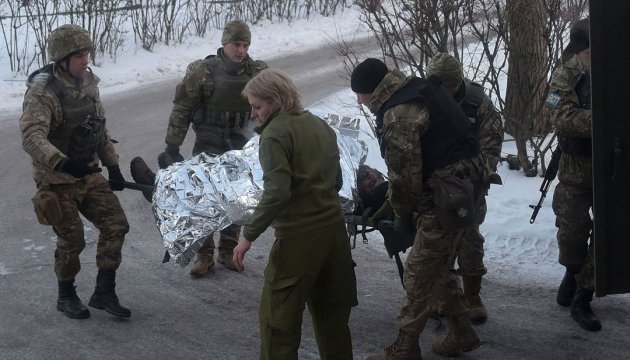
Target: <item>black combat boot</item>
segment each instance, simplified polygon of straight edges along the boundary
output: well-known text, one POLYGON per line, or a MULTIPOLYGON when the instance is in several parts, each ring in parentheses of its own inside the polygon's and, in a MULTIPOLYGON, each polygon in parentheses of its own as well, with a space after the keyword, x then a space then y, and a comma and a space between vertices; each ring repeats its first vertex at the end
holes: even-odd
POLYGON ((57 310, 62 311, 67 317, 78 319, 84 319, 89 317, 90 313, 86 306, 80 300, 76 292, 76 288, 74 285, 74 280, 58 281, 58 291, 57 310))
POLYGON ((558 289, 556 298, 557 302, 560 306, 567 307, 571 306, 571 304, 576 292, 577 285, 574 274, 566 270, 564 276, 558 289))
POLYGON ((131 315, 131 310, 120 305, 119 300, 115 292, 115 280, 116 270, 99 270, 97 277, 95 290, 88 304, 90 306, 94 308, 104 310, 113 315, 120 317, 129 318, 131 315))
POLYGON ((578 287, 577 289, 571 305, 571 317, 584 329, 590 331, 597 331, 601 330, 602 326, 600 321, 596 314, 592 310, 590 304, 591 303, 594 291, 578 287))

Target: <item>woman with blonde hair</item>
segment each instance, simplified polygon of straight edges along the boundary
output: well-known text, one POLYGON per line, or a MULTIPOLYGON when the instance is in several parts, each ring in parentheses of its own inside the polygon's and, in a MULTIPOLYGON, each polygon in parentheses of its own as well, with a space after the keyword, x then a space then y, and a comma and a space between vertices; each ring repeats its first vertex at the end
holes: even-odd
POLYGON ((239 270, 243 269, 244 256, 253 242, 271 225, 275 230, 276 240, 271 250, 265 274, 259 312, 261 346, 260 359, 297 359, 301 335, 302 314, 306 303, 313 319, 313 326, 321 359, 352 359, 352 347, 348 321, 351 307, 357 305, 356 280, 338 192, 341 187, 341 173, 335 132, 323 120, 304 110, 296 86, 286 74, 274 69, 265 69, 249 81, 242 93, 248 100, 252 108, 252 118, 261 124, 257 129, 260 134, 259 158, 263 173, 264 189, 259 203, 252 216, 245 225, 242 237, 233 252, 233 261, 239 270))

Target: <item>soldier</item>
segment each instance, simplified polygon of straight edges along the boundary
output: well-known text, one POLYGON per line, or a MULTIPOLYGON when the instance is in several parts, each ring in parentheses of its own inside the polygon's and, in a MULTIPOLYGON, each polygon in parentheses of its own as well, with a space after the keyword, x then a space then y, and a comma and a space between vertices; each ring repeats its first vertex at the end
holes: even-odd
POLYGON ((592 223, 590 212, 593 206, 591 130, 592 126, 590 75, 590 66, 589 19, 583 19, 574 24, 570 32, 570 42, 563 52, 562 63, 552 74, 549 93, 546 101, 551 113, 551 120, 555 127, 558 143, 562 151, 558 171, 559 184, 555 188, 552 206, 556 216, 557 238, 559 249, 559 262, 567 269, 558 290, 557 301, 560 306, 571 306, 571 316, 583 328, 590 331, 599 331, 602 324, 590 306, 594 292, 593 244, 591 235, 592 223))
POLYGON ((377 133, 382 155, 388 168, 389 188, 388 192, 389 202, 395 212, 395 231, 410 233, 417 229, 414 243, 407 257, 404 274, 405 302, 399 314, 399 338, 384 351, 367 359, 421 359, 419 336, 432 312, 438 310, 447 317, 450 327, 446 340, 433 343, 433 351, 439 355, 450 356, 477 348, 481 342, 468 317, 464 297, 456 275, 450 271, 456 248, 465 231, 474 221, 472 182, 478 178, 483 165, 470 122, 446 90, 437 83, 417 78, 407 78, 397 69, 389 70, 383 62, 369 57, 352 71, 351 88, 357 95, 357 102, 367 106, 376 116, 377 133), (432 304, 437 304, 440 309, 435 309, 432 304))
POLYGON ((88 305, 120 317, 130 318, 130 310, 121 306, 115 291, 115 274, 121 262, 121 250, 129 225, 120 203, 112 190, 122 190, 124 179, 118 165, 118 157, 105 125, 104 109, 100 99, 98 85, 100 79, 89 69, 89 53, 94 46, 86 30, 76 25, 62 25, 51 33, 48 39, 48 58, 54 62, 36 71, 28 77, 20 125, 23 149, 32 157, 34 178, 38 191, 32 201, 40 224, 51 225, 57 237, 54 268, 58 281, 57 309, 69 317, 81 319, 89 317, 90 313, 78 297, 74 284, 75 278, 81 268, 79 255, 85 247, 84 229, 80 213, 100 231, 97 245, 96 264, 98 268, 96 287, 88 305), (100 173, 99 161, 108 169, 109 183, 100 173))
POLYGON ((480 295, 482 276, 488 272, 483 262, 484 251, 483 246, 485 240, 478 227, 483 223, 487 209, 485 197, 489 188, 491 178, 497 179, 500 184, 500 178, 496 172, 497 167, 500 157, 504 133, 502 119, 481 85, 463 77, 462 68, 458 60, 448 53, 438 53, 432 58, 427 67, 427 76, 434 76, 438 78, 461 107, 464 112, 471 121, 480 144, 480 151, 485 161, 487 173, 484 177, 488 182, 476 184, 475 193, 475 205, 477 221, 466 234, 465 238, 460 247, 457 259, 459 267, 458 272, 462 277, 464 295, 469 309, 469 316, 472 322, 476 324, 484 323, 487 318, 487 310, 482 301, 480 295))
MULTIPOLYGON (((195 133, 195 141, 193 149, 193 155, 205 152, 219 155, 229 150, 240 149, 253 134, 250 124, 250 106, 240 93, 248 81, 261 70, 267 67, 264 62, 251 59, 247 54, 251 41, 251 34, 247 23, 235 19, 226 25, 221 38, 222 47, 217 50, 217 55, 210 55, 204 59, 195 61, 188 66, 185 77, 176 88, 174 103, 170 117, 165 141, 167 145, 165 151, 159 155, 158 161, 161 169, 177 161, 184 161, 178 149, 184 140, 190 123, 195 133)), ((236 246, 240 232, 240 226, 231 225, 220 232, 218 262, 231 270, 236 270, 232 260, 232 250, 236 246)), ((215 246, 212 233, 206 239, 204 244, 198 251, 197 260, 190 270, 191 276, 204 277, 214 265, 214 252, 215 246)))
POLYGON ((274 228, 276 237, 265 273, 259 314, 261 346, 260 359, 297 359, 304 307, 308 302, 321 359, 352 359, 352 344, 348 323, 352 305, 357 306, 356 282, 339 194, 342 184, 339 152, 334 131, 322 120, 303 109, 296 87, 287 75, 273 69, 266 69, 248 83, 243 92, 250 102, 254 119, 260 122, 260 163, 263 171, 264 189, 261 199, 253 214, 244 227, 243 236, 234 250, 234 263, 242 271, 244 256, 253 243, 270 225, 274 228))

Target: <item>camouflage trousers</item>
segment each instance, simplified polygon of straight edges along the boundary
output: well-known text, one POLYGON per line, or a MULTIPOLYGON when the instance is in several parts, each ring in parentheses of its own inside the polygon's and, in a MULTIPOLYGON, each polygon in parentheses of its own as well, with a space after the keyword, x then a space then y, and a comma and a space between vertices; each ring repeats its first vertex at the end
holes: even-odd
POLYGON ((593 203, 593 192, 591 188, 579 187, 562 182, 555 187, 552 206, 556 216, 557 238, 559 250, 559 263, 565 266, 570 271, 576 272, 576 281, 582 287, 594 291, 593 243, 591 238, 592 222, 590 214, 593 203))
MULTIPOLYGON (((220 256, 227 256, 232 257, 234 248, 237 244, 241 233, 241 227, 233 224, 220 231, 219 242, 219 252, 220 256)), ((211 233, 206 239, 204 243, 198 252, 198 256, 204 256, 213 257, 215 248, 214 233, 211 233)))
POLYGON ((485 240, 483 236, 480 232, 479 226, 485 217, 486 205, 485 196, 481 195, 475 203, 477 215, 477 223, 470 228, 465 230, 457 254, 458 274, 464 276, 482 276, 487 273, 487 269, 484 265, 483 259, 484 255, 484 244, 485 240))
POLYGON ((458 278, 452 267, 458 246, 468 229, 464 229, 448 232, 441 227, 434 210, 428 210, 418 216, 416 225, 418 229, 416 233, 415 241, 407 257, 403 279, 406 291, 406 297, 398 318, 399 325, 402 330, 416 335, 422 332, 431 313, 437 311, 447 316, 455 316, 467 313, 467 309, 458 278))
POLYGON ((121 252, 125 235, 129 230, 129 224, 119 201, 112 191, 106 179, 99 174, 92 174, 78 182, 70 184, 53 184, 46 186, 46 190, 54 192, 57 196, 62 214, 58 223, 52 225, 57 237, 57 246, 55 252, 55 272, 59 281, 72 280, 78 273, 81 267, 79 255, 86 246, 83 223, 80 214, 93 224, 99 231, 96 254, 96 262, 98 269, 109 270, 118 268, 122 258, 121 252))
POLYGON ((343 221, 327 227, 316 233, 294 238, 278 238, 271 249, 268 264, 265 270, 259 313, 261 347, 260 352, 260 360, 279 360, 298 359, 298 350, 301 339, 301 326, 306 303, 311 314, 314 332, 318 346, 320 359, 329 360, 353 360, 351 335, 348 323, 352 305, 357 306, 356 280, 347 235, 343 221))

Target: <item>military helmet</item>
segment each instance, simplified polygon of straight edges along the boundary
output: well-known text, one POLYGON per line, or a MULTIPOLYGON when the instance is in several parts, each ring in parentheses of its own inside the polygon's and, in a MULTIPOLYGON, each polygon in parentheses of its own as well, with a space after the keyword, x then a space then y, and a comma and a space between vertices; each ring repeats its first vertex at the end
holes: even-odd
POLYGON ((93 45, 92 41, 87 30, 86 30, 80 26, 72 24, 67 24, 61 26, 54 30, 53 30, 48 39, 48 46, 47 50, 49 59, 55 62, 62 60, 71 54, 84 49, 91 49, 93 45))
POLYGON ((453 86, 457 86, 463 81, 462 67, 459 61, 453 56, 447 53, 437 53, 430 61, 426 69, 427 77, 434 76, 440 79, 447 87, 453 86))

